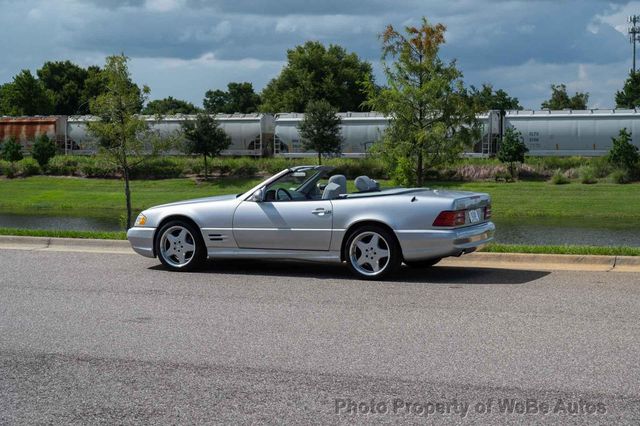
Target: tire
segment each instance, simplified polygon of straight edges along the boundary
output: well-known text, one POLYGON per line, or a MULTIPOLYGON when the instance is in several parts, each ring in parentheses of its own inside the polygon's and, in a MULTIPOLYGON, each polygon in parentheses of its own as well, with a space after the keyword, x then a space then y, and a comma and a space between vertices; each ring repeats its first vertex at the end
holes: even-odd
POLYGON ((345 248, 345 257, 351 271, 360 278, 368 280, 383 279, 391 275, 400 265, 402 261, 402 256, 400 247, 395 236, 385 228, 373 225, 366 225, 355 230, 348 238, 345 248), (385 250, 388 255, 384 256, 385 250))
POLYGON ((431 258, 433 259, 428 259, 412 261, 406 261, 405 259, 404 263, 408 266, 412 268, 426 268, 434 266, 436 264, 442 260, 442 258, 431 258))
POLYGON ((162 226, 158 232, 155 244, 155 251, 162 264, 170 270, 175 271, 192 271, 197 269, 202 266, 207 257, 206 250, 200 231, 190 223, 178 220, 168 222, 162 226))

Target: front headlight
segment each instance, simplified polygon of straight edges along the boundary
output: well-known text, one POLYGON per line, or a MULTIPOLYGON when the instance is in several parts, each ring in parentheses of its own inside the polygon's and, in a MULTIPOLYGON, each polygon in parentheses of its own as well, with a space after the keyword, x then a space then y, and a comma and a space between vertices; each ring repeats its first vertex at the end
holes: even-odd
POLYGON ((140 213, 136 219, 134 227, 135 226, 143 226, 146 224, 146 220, 147 220, 146 216, 141 213, 140 213))

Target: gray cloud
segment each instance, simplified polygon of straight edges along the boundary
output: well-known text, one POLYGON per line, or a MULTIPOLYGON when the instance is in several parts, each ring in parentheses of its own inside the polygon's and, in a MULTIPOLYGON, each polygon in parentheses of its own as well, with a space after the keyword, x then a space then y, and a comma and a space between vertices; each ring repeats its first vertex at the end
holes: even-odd
POLYGON ((612 106, 612 95, 605 97, 605 90, 621 86, 629 64, 629 46, 618 22, 628 10, 640 9, 640 2, 585 0, 550 1, 477 0, 440 1, 436 0, 372 1, 333 0, 306 2, 295 0, 261 1, 237 0, 65 0, 58 2, 43 0, 0 0, 0 38, 11 41, 6 47, 0 67, 0 82, 7 81, 22 68, 37 69, 45 60, 70 59, 85 65, 102 62, 106 54, 124 52, 133 59, 135 78, 152 85, 153 97, 172 95, 199 103, 206 88, 225 86, 228 81, 251 80, 258 89, 277 73, 286 57, 286 50, 309 39, 342 45, 370 62, 379 70, 380 45, 377 36, 389 22, 398 27, 417 24, 421 16, 428 16, 431 22, 442 22, 448 27, 447 42, 442 51, 444 58, 456 58, 469 83, 478 85, 485 81, 514 92, 525 104, 537 107, 551 83, 564 82, 590 92, 599 105, 612 106), (612 76, 615 83, 599 81, 606 75, 612 76))

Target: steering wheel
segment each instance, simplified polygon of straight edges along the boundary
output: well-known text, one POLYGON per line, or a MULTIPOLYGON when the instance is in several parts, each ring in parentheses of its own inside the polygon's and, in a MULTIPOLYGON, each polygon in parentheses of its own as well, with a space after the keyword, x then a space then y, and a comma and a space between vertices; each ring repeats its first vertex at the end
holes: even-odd
POLYGON ((291 194, 287 189, 283 188, 278 188, 276 191, 276 200, 285 201, 289 200, 293 200, 293 198, 291 194), (281 198, 280 194, 282 193, 280 192, 284 193, 284 194, 286 198, 281 198))

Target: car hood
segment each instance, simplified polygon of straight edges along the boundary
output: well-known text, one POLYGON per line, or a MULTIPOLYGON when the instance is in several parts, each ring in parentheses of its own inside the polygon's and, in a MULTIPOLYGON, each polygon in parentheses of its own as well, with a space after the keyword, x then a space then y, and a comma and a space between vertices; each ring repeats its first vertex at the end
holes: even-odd
POLYGON ((150 210, 167 207, 171 207, 176 206, 194 204, 205 203, 229 200, 237 198, 237 194, 230 194, 228 195, 216 196, 200 198, 181 201, 170 203, 160 205, 152 207, 148 210, 150 210))

